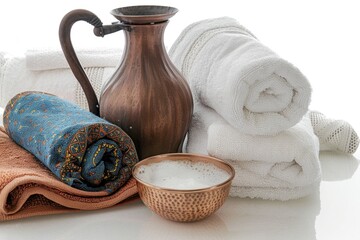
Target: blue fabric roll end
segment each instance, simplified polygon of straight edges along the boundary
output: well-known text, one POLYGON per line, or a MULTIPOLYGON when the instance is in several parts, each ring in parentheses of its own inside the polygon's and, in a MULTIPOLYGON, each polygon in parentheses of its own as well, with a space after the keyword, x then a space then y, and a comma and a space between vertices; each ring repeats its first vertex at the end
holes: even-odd
POLYGON ((131 177, 131 169, 139 160, 132 140, 122 129, 91 113, 84 110, 72 103, 49 94, 37 92, 24 92, 11 99, 5 109, 4 116, 4 127, 11 138, 18 144, 33 154, 63 182, 73 187, 87 191, 104 191, 112 193, 121 187, 131 177))

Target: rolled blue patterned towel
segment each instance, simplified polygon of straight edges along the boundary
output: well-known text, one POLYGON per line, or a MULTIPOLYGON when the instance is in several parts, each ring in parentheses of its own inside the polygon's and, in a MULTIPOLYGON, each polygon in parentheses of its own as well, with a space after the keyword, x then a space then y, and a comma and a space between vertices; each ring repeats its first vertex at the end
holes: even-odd
POLYGON ((73 187, 87 191, 105 191, 111 194, 121 187, 130 177, 132 168, 138 160, 137 154, 132 140, 122 129, 69 102, 49 94, 37 92, 25 92, 17 95, 10 100, 5 109, 3 120, 5 129, 11 138, 18 144, 33 154, 63 182, 73 187))

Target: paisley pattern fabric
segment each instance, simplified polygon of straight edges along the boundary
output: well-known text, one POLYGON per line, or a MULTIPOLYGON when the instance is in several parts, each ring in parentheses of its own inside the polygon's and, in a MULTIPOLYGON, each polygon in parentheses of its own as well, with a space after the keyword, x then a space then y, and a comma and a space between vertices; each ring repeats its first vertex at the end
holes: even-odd
POLYGON ((132 140, 122 129, 69 102, 49 94, 37 92, 24 92, 15 96, 6 106, 3 119, 5 128, 10 137, 18 144, 33 154, 62 181, 73 187, 87 191, 105 191, 112 193, 122 186, 130 178, 132 168, 139 160, 132 140))

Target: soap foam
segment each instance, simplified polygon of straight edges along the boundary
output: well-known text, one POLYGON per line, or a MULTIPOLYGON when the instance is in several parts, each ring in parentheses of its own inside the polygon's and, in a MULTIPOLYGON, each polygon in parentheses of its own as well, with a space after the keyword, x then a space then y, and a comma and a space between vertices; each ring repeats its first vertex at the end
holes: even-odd
POLYGON ((213 164, 209 163, 199 162, 195 163, 187 160, 175 161, 169 160, 165 160, 158 163, 154 163, 140 166, 136 174, 136 177, 144 182, 160 187, 164 188, 180 190, 202 189, 223 183, 230 178, 230 174, 224 170, 219 168, 213 164))

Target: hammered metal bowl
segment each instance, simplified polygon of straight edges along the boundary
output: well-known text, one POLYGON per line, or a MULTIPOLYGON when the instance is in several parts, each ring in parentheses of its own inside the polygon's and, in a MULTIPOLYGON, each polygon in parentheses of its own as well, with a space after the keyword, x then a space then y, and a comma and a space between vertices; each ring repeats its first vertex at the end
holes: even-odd
POLYGON ((180 222, 188 222, 200 220, 212 214, 222 206, 228 196, 230 190, 231 182, 234 177, 235 173, 234 169, 230 165, 219 159, 203 155, 179 153, 175 153, 171 154, 164 154, 151 157, 145 159, 136 164, 133 170, 133 176, 137 181, 137 185, 140 197, 145 205, 157 214, 167 219, 180 222), (229 178, 220 184, 205 188, 199 189, 183 190, 163 188, 156 186, 142 180, 137 177, 140 166, 163 161, 163 160, 182 161, 187 160, 193 162, 203 162, 213 164, 219 168, 224 170, 229 174, 229 178))

